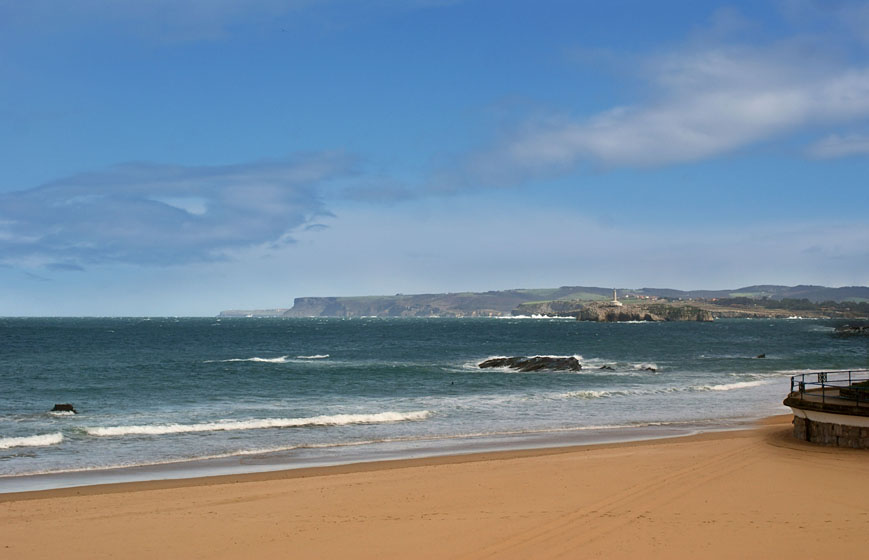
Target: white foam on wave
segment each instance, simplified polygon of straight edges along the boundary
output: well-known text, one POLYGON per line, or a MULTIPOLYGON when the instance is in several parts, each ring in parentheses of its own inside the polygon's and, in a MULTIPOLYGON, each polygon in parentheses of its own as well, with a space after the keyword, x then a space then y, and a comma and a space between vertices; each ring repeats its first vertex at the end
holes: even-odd
POLYGON ((30 436, 2 438, 0 438, 0 449, 6 449, 16 447, 41 447, 59 444, 63 441, 63 434, 59 432, 54 433, 30 436))
POLYGON ((765 385, 775 382, 773 379, 760 379, 762 380, 736 382, 727 384, 709 385, 695 387, 695 390, 722 391, 727 391, 739 389, 743 389, 765 385))
MULTIPOLYGON (((611 359, 598 357, 586 358, 578 354, 572 355, 582 363, 582 373, 586 375, 602 375, 645 376, 651 374, 657 373, 661 370, 656 363, 644 362, 627 362, 611 359), (653 372, 647 371, 647 367, 657 370, 653 372)), ((566 356, 555 356, 558 357, 568 357, 566 356)))
POLYGON ((430 410, 408 412, 387 412, 368 414, 350 414, 326 415, 303 418, 276 418, 233 421, 228 420, 195 424, 158 424, 84 428, 88 435, 102 437, 112 437, 130 435, 159 435, 200 432, 245 430, 269 428, 286 428, 316 426, 339 426, 357 424, 395 423, 405 421, 418 421, 426 419, 431 415, 430 410))
MULTIPOLYGON (((512 436, 521 436, 539 434, 580 432, 587 431, 639 428, 654 426, 677 426, 683 424, 689 425, 703 422, 702 420, 691 422, 676 421, 666 422, 638 422, 623 424, 604 424, 579 426, 521 430, 499 430, 450 434, 430 434, 418 436, 399 436, 365 440, 302 444, 248 449, 239 449, 221 453, 197 456, 168 458, 163 460, 124 462, 76 468, 39 470, 28 472, 28 475, 76 473, 131 467, 157 466, 243 456, 262 455, 301 449, 323 449, 409 442, 467 440, 478 438, 512 436)), ((22 476, 20 472, 0 475, 0 479, 22 476)))
POLYGON ((563 394, 562 396, 568 398, 595 399, 602 398, 606 398, 614 396, 626 396, 631 393, 627 391, 610 391, 602 390, 598 391, 592 390, 583 390, 579 391, 574 391, 563 394))
POLYGON ((616 390, 587 390, 573 391, 557 395, 562 398, 570 398, 593 399, 619 397, 625 397, 647 395, 655 395, 695 390, 697 388, 691 387, 657 387, 646 389, 616 390))
POLYGON ((853 373, 864 373, 869 371, 865 366, 859 367, 831 370, 830 368, 825 369, 800 369, 778 370, 770 374, 778 374, 784 376, 794 376, 804 374, 815 374, 819 373, 838 374, 846 375, 850 371, 853 373))
POLYGON ((280 363, 280 364, 288 362, 289 356, 286 355, 275 358, 263 358, 259 357, 243 358, 236 358, 220 360, 209 360, 205 363, 224 362, 250 362, 273 363, 280 363))
POLYGON ((493 318, 498 319, 504 320, 517 319, 540 319, 563 320, 569 320, 576 321, 575 317, 571 316, 555 316, 541 315, 535 314, 533 315, 527 315, 497 316, 493 318))
POLYGON ((587 390, 573 391, 556 395, 560 398, 600 399, 604 398, 661 395, 673 393, 719 391, 726 391, 752 388, 774 383, 778 380, 774 378, 766 378, 758 380, 744 381, 723 384, 709 385, 677 386, 665 386, 640 389, 620 390, 587 390))
POLYGON ((312 360, 325 359, 330 357, 330 355, 328 354, 316 354, 314 355, 300 355, 296 357, 297 359, 312 360))
POLYGON ((62 417, 75 416, 76 414, 75 412, 71 411, 50 411, 47 413, 53 416, 62 417))

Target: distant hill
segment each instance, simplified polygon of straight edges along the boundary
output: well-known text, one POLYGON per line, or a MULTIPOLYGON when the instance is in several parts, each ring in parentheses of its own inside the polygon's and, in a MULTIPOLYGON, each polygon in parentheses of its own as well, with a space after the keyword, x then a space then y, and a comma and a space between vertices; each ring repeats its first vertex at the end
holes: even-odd
MULTIPOLYGON (((504 290, 500 291, 380 296, 336 297, 297 297, 291 309, 245 310, 222 311, 220 316, 349 317, 375 316, 382 317, 454 317, 499 316, 522 314, 523 310, 550 309, 556 312, 560 309, 581 308, 583 302, 604 301, 612 298, 612 288, 576 286, 565 286, 558 288, 504 290)), ((794 286, 758 285, 730 290, 700 290, 686 291, 664 288, 618 289, 619 297, 624 299, 707 300, 746 298, 754 300, 806 300, 816 304, 822 302, 869 302, 869 287, 860 286, 833 288, 818 286, 794 286)))
POLYGON ((810 285, 787 286, 771 285, 755 285, 732 290, 702 290, 684 291, 669 289, 645 288, 638 290, 627 290, 638 294, 650 295, 672 299, 709 299, 743 297, 748 297, 757 299, 766 298, 777 300, 788 299, 807 299, 814 303, 829 301, 841 302, 846 301, 864 302, 869 300, 869 287, 859 286, 834 288, 810 285))

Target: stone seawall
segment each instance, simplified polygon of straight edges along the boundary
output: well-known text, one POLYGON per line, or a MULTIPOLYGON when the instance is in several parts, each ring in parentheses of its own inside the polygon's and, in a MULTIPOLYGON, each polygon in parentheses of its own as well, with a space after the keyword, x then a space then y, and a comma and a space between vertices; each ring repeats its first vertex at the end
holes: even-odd
POLYGON ((869 449, 869 427, 861 427, 814 421, 796 416, 793 421, 794 435, 797 439, 819 444, 842 447, 869 449))

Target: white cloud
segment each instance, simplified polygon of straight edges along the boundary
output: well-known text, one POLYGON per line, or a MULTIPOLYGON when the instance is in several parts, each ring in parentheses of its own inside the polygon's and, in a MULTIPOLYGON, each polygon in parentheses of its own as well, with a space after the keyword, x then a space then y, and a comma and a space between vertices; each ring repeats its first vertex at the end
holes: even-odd
POLYGON ((821 159, 826 159, 852 156, 857 155, 869 155, 869 136, 856 134, 841 136, 837 134, 832 134, 816 142, 807 149, 808 155, 821 159))
POLYGON ((79 174, 28 190, 0 194, 0 262, 22 266, 75 266, 98 263, 122 263, 163 265, 220 259, 236 251, 255 246, 290 242, 293 231, 328 213, 320 199, 320 187, 331 180, 353 174, 354 161, 342 154, 324 153, 289 159, 220 166, 183 166, 139 163, 117 166, 105 171, 79 174))
POLYGON ((762 47, 732 46, 693 47, 640 61, 641 74, 646 76, 649 94, 646 101, 629 106, 619 107, 582 119, 563 116, 554 116, 531 123, 503 140, 495 149, 478 154, 471 159, 469 169, 477 178, 490 182, 532 175, 562 172, 584 162, 606 167, 631 166, 659 166, 700 160, 732 152, 806 127, 831 125, 869 118, 869 67, 846 67, 810 52, 797 42, 762 47))
POLYGON ((789 20, 804 25, 817 26, 828 30, 832 28, 838 33, 844 33, 854 37, 861 41, 869 43, 869 5, 863 0, 777 0, 784 14, 789 20))

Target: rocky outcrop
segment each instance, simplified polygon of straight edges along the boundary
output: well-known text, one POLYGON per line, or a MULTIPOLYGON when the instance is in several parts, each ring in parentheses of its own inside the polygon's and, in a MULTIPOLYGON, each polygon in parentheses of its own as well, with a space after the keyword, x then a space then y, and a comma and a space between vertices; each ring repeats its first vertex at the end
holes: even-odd
POLYGON ((76 410, 72 404, 64 403, 62 404, 55 404, 51 411, 52 412, 70 412, 74 414, 78 414, 76 410))
POLYGON ((284 317, 478 317, 500 316, 509 312, 498 308, 499 302, 490 298, 459 294, 424 294, 420 295, 372 296, 368 297, 303 297, 294 299, 294 307, 283 313, 284 317))
POLYGON ((576 300, 552 300, 554 301, 532 302, 520 304, 516 309, 512 311, 512 316, 537 316, 560 317, 578 317, 583 306, 582 303, 576 300))
POLYGON ((869 335, 869 325, 849 325, 840 326, 835 328, 835 333, 841 335, 869 335))
POLYGON ((514 369, 520 372, 528 372, 544 370, 557 371, 580 371, 582 368, 581 364, 577 358, 573 357, 538 356, 528 357, 520 356, 518 357, 494 358, 486 360, 477 365, 480 368, 490 368, 505 367, 514 369))
POLYGON ((579 312, 578 319, 582 321, 612 322, 635 321, 713 321, 713 316, 711 312, 691 305, 663 304, 627 304, 620 306, 615 305, 610 302, 593 302, 585 305, 579 312))

